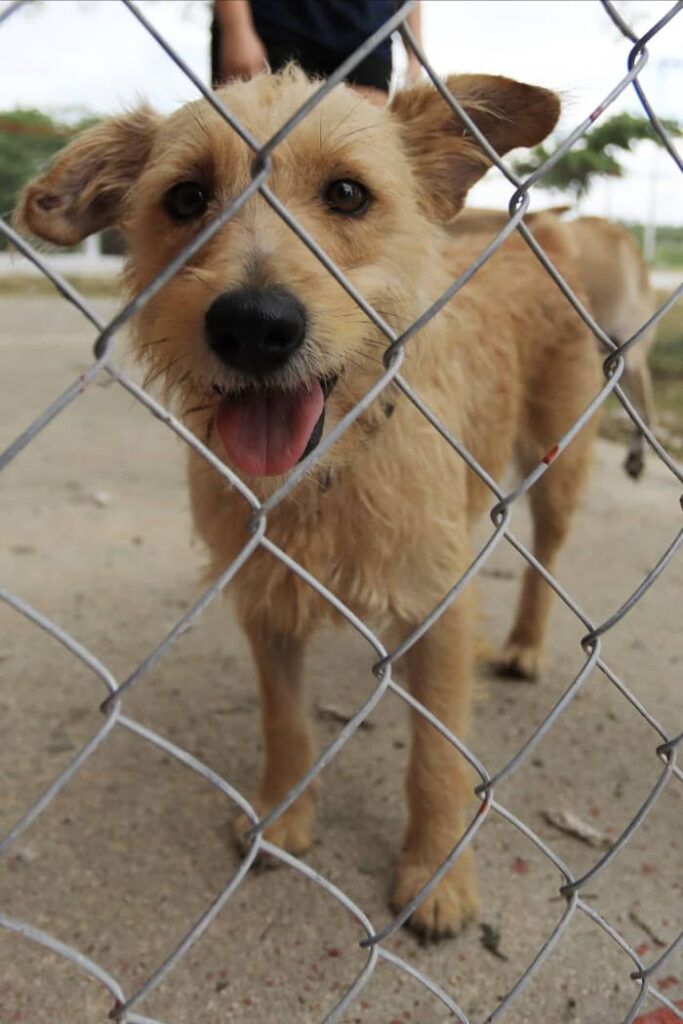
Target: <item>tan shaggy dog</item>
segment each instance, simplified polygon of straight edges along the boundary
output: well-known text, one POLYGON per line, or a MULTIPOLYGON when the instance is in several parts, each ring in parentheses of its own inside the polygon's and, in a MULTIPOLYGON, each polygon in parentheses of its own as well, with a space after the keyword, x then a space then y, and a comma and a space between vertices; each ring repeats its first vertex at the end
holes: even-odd
MULTIPOLYGON (((147 305, 137 319, 135 340, 140 357, 161 375, 187 424, 263 498, 380 377, 386 338, 264 200, 256 194, 147 305)), ((388 107, 377 108, 340 85, 272 153, 271 189, 396 332, 405 330, 476 256, 480 247, 451 239, 443 229, 487 166, 472 139, 431 85, 398 93, 388 107)), ((267 535, 367 621, 380 624, 385 640, 410 633, 453 585, 471 560, 470 527, 493 496, 404 395, 392 384, 268 517, 267 535)), ((538 463, 598 391, 600 375, 593 338, 525 245, 514 237, 409 344, 402 373, 430 408, 497 479, 514 455, 525 473, 538 463)), ((122 226, 131 250, 125 279, 131 294, 146 286, 195 233, 250 182, 253 154, 208 103, 200 99, 164 119, 147 109, 100 124, 79 137, 24 194, 19 218, 37 235, 68 244, 111 223, 122 226)), ((282 799, 316 758, 301 679, 305 648, 313 629, 332 611, 323 599, 268 552, 258 547, 230 585, 259 672, 266 749, 264 774, 255 805, 262 813, 282 799)), ((420 891, 462 835, 472 791, 470 772, 457 750, 416 713, 407 784, 409 819, 391 902, 399 908, 420 891)), ((458 736, 466 736, 473 664, 473 602, 467 589, 399 663, 415 696, 458 736)), ((559 104, 551 92, 494 76, 462 75, 447 81, 500 153, 541 142, 557 121, 559 104)), ((552 569, 585 479, 592 426, 587 427, 532 489, 535 556, 552 569)), ((249 536, 246 502, 193 450, 188 473, 196 524, 209 549, 215 575, 236 557, 249 536)), ((265 142, 318 87, 295 68, 225 87, 220 98, 256 138, 265 142)), ((412 927, 435 938, 458 930, 477 910, 473 855, 467 850, 413 913, 412 927)), ((544 643, 551 590, 537 574, 527 569, 518 614, 501 661, 514 675, 535 675, 544 643)), ((310 786, 268 830, 270 840, 297 854, 311 843, 315 795, 310 786)), ((551 230, 544 242, 572 282, 576 275, 551 230)))
MULTIPOLYGON (((657 308, 657 300, 645 260, 632 234, 626 227, 599 217, 587 216, 556 223, 556 230, 565 232, 567 245, 573 253, 590 309, 596 321, 617 344, 622 345, 648 321, 657 308)), ((656 338, 656 326, 645 333, 626 355, 625 383, 645 423, 652 429, 656 429, 656 412, 648 358, 656 338)), ((506 211, 467 208, 449 226, 449 231, 456 235, 480 233, 488 243, 510 218, 506 211)), ((631 436, 624 464, 625 471, 635 479, 641 477, 645 463, 645 446, 643 433, 636 427, 631 436)), ((539 223, 548 224, 548 218, 567 212, 570 207, 558 207, 531 213, 524 219, 532 231, 539 223)))

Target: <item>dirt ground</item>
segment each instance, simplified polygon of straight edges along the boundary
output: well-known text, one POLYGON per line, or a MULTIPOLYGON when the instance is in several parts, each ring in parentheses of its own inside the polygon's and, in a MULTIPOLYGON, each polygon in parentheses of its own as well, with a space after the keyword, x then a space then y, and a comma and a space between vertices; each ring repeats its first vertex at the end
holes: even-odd
MULTIPOLYGON (((92 387, 40 435, 2 474, 1 583, 65 628, 122 679, 147 655, 196 597, 203 552, 191 540, 181 443, 118 386, 92 387)), ((229 840, 230 802, 216 789, 139 737, 119 727, 0 862, 0 912, 43 929, 98 962, 131 994, 163 959, 230 879, 240 861, 229 840)), ((206 933, 138 1011, 165 1024, 319 1024, 365 963, 358 923, 333 898, 292 869, 251 872, 206 933)), ((543 813, 563 807, 613 837, 632 819, 661 772, 657 734, 604 676, 595 672, 552 731, 495 795, 551 845, 576 873, 588 868, 602 853, 549 826, 543 813)), ((474 925, 459 939, 425 947, 403 931, 387 947, 443 985, 473 1022, 485 1022, 563 914, 559 873, 524 835, 498 815, 491 814, 476 838, 487 933, 474 925)), ((193 753, 244 792, 254 792, 261 756, 258 705, 248 657, 228 606, 219 600, 164 657, 125 702, 125 712, 193 753)), ((102 683, 50 638, 10 609, 2 609, 0 644, 0 825, 5 832, 99 726, 102 683)), ((405 710, 389 695, 324 773, 316 842, 307 863, 344 889, 379 927, 388 920, 386 900, 404 818, 402 787, 408 737, 405 710)), ((602 441, 585 507, 561 563, 560 580, 596 622, 614 612, 658 558, 681 526, 680 489, 654 457, 637 485, 621 472, 622 447, 602 441)), ((650 965, 683 928, 683 786, 673 779, 634 838, 585 891, 588 901, 650 965)), ((90 363, 91 329, 78 313, 54 298, 3 296, 0 324, 1 448, 90 363)), ((638 992, 628 955, 584 914, 576 914, 550 959, 501 1019, 507 1024, 619 1024, 638 992)), ((681 597, 683 562, 679 556, 632 612, 604 640, 607 661, 672 736, 683 729, 681 597)), ((492 773, 504 765, 569 684, 582 662, 582 625, 557 602, 546 671, 539 685, 510 684, 481 671, 471 742, 492 773)), ((113 999, 72 963, 0 929, 0 1022, 95 1024, 106 1021, 113 999)), ((324 709, 354 710, 370 690, 372 654, 365 642, 343 629, 317 637, 308 668, 321 741, 328 743, 341 727, 324 709)), ((453 1017, 421 984, 384 962, 343 1019, 344 1024, 444 1024, 453 1017)), ((486 629, 494 645, 505 636, 522 567, 518 554, 504 546, 489 564, 480 584, 486 629)), ((683 1000, 683 950, 653 975, 671 1001, 683 1000)), ((661 1022, 651 998, 638 1010, 645 1020, 661 1022)), ((527 537, 526 513, 515 512, 514 528, 527 537)))

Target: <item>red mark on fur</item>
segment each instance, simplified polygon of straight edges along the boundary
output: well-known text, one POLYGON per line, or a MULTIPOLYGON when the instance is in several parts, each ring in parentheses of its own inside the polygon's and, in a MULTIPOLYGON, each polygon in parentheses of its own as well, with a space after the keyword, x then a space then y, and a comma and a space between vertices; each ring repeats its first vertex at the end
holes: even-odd
POLYGON ((327 955, 330 957, 341 957, 341 951, 337 948, 332 947, 327 950, 327 955))
POLYGON ((657 981, 657 987, 663 991, 676 986, 680 983, 678 977, 671 975, 657 981))
POLYGON ((640 958, 648 953, 650 948, 648 942, 644 942, 635 947, 635 952, 640 958))
POLYGON ((641 865, 641 873, 647 876, 652 875, 656 873, 656 868, 652 865, 644 861, 641 865))
MULTIPOLYGON (((661 1008, 643 1016, 639 1016, 632 1024, 680 1024, 679 1019, 668 1008, 661 1008)), ((683 999, 674 1005, 679 1009, 683 1009, 683 999)))
POLYGON ((550 449, 544 457, 542 461, 547 465, 548 465, 554 460, 557 455, 559 451, 559 445, 555 445, 552 449, 550 449))

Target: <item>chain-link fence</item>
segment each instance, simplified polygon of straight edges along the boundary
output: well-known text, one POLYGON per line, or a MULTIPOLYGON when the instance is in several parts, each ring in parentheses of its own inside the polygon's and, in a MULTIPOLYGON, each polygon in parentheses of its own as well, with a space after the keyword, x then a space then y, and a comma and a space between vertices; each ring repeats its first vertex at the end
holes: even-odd
MULTIPOLYGON (((649 962, 625 940, 618 927, 594 908, 586 889, 637 834, 666 789, 683 781, 676 759, 681 736, 661 725, 607 661, 603 638, 632 610, 671 562, 683 541, 681 528, 634 592, 614 599, 615 610, 604 622, 594 622, 561 583, 542 566, 511 527, 511 511, 606 401, 614 394, 675 481, 683 482, 682 469, 644 423, 620 385, 627 352, 679 301, 680 286, 628 342, 618 347, 570 289, 523 220, 534 184, 580 139, 626 89, 634 89, 663 146, 682 171, 681 158, 644 92, 638 76, 648 61, 647 45, 683 7, 681 1, 670 8, 639 38, 609 0, 599 0, 605 15, 632 44, 625 75, 536 173, 522 181, 506 166, 462 107, 439 79, 404 21, 413 5, 409 2, 343 64, 265 145, 260 145, 186 65, 131 0, 121 0, 131 14, 179 66, 220 116, 254 152, 252 182, 108 323, 103 321, 84 297, 51 270, 48 262, 5 222, 0 222, 1 233, 48 277, 67 302, 72 303, 98 331, 93 364, 47 406, 0 456, 3 470, 82 393, 104 378, 115 382, 191 447, 242 496, 251 536, 239 555, 123 682, 91 650, 17 594, 2 589, 3 600, 30 623, 47 632, 99 678, 106 689, 103 724, 2 840, 0 851, 7 854, 111 736, 124 729, 188 767, 242 810, 252 824, 252 842, 230 882, 188 927, 182 939, 133 991, 83 952, 27 921, 0 912, 0 926, 49 950, 107 989, 113 1000, 112 1020, 155 1024, 145 1013, 145 1000, 188 956, 190 951, 228 904, 264 851, 323 891, 351 914, 364 933, 365 964, 323 1019, 336 1022, 359 1003, 379 963, 388 963, 430 991, 452 1018, 466 1024, 473 1021, 460 1003, 456 984, 450 991, 388 947, 392 937, 473 840, 486 821, 498 815, 512 826, 564 879, 558 894, 565 903, 564 913, 523 971, 485 1020, 503 1020, 517 997, 558 947, 573 919, 584 916, 629 957, 635 996, 622 1024, 633 1022, 650 996, 679 1021, 683 1012, 655 981, 683 945, 683 930, 649 962), (363 398, 325 437, 314 451, 290 472, 285 482, 263 502, 181 422, 125 373, 114 359, 117 337, 136 313, 258 192, 386 337, 385 371, 363 398), (347 74, 395 30, 399 30, 450 109, 510 183, 509 221, 474 263, 402 334, 393 330, 270 189, 271 157, 290 133, 347 74), (292 791, 261 819, 242 792, 183 748, 124 713, 131 689, 143 685, 152 668, 227 587, 259 546, 328 602, 376 653, 374 689, 292 791), (275 544, 268 534, 269 517, 326 453, 390 384, 399 389, 490 490, 492 532, 468 569, 415 631, 392 650, 331 591, 275 544), (523 481, 508 492, 481 467, 459 438, 453 437, 401 374, 404 353, 412 338, 456 295, 516 230, 596 337, 605 354, 603 388, 552 451, 523 481), (464 756, 479 780, 475 791, 478 805, 460 842, 416 897, 380 931, 350 896, 303 861, 268 842, 263 833, 325 770, 389 693, 426 718, 464 756), (467 746, 394 679, 393 664, 438 620, 503 543, 510 546, 540 574, 583 628, 583 664, 556 704, 502 770, 492 773, 467 746), (643 719, 652 737, 650 756, 660 764, 657 780, 635 815, 586 872, 577 877, 552 845, 498 797, 499 785, 524 766, 581 692, 587 680, 598 672, 643 719)), ((11 4, 0 16, 0 31, 24 3, 11 4)))

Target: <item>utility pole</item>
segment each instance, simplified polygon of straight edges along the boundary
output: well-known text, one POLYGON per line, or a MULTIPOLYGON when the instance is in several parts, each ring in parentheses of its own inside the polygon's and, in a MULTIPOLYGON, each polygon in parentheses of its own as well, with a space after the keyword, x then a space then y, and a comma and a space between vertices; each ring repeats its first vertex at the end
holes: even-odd
MULTIPOLYGON (((650 159, 650 166, 648 178, 648 211, 643 232, 643 251, 645 259, 649 265, 653 262, 656 250, 657 222, 658 163, 660 156, 659 147, 653 146, 650 159)), ((681 71, 683 67, 683 59, 670 57, 665 57, 654 62, 656 70, 656 81, 657 111, 660 116, 668 116, 667 105, 668 96, 665 87, 667 73, 681 71)), ((672 95, 680 95, 675 88, 672 95)))

